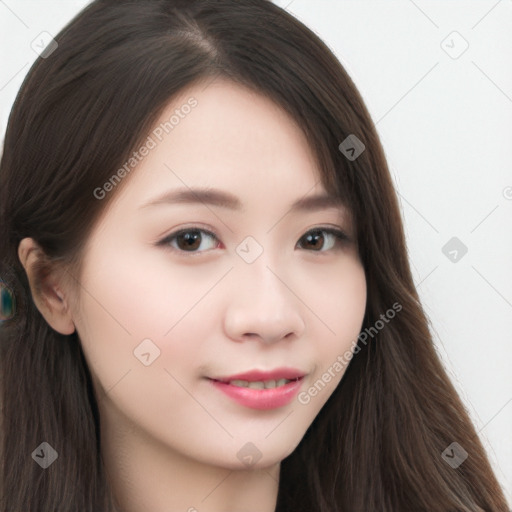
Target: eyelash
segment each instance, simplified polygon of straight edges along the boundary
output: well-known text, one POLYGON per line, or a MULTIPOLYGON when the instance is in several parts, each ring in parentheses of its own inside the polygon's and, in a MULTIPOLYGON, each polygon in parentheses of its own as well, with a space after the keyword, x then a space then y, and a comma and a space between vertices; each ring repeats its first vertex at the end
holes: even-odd
MULTIPOLYGON (((168 235, 156 243, 157 246, 164 246, 164 248, 180 254, 194 256, 213 250, 209 249, 201 251, 186 251, 170 246, 170 242, 177 238, 179 235, 191 232, 199 232, 207 235, 218 242, 219 240, 215 233, 197 226, 192 226, 192 227, 181 229, 168 235)), ((309 234, 318 232, 327 233, 335 237, 335 242, 343 246, 347 244, 351 241, 347 234, 343 231, 339 229, 330 227, 320 227, 322 226, 309 229, 299 240, 299 241, 309 234)), ((308 252, 323 253, 327 253, 337 249, 334 247, 332 249, 317 251, 312 250, 308 252)))

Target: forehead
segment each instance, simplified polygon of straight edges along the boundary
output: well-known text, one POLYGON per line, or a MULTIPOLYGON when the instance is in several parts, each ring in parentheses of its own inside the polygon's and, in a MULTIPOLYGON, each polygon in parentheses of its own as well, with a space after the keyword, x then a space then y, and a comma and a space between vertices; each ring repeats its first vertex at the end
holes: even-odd
POLYGON ((135 167, 122 195, 129 204, 138 208, 166 195, 169 200, 175 192, 181 191, 181 197, 194 195, 186 189, 214 189, 227 191, 240 199, 239 211, 246 211, 247 205, 268 207, 268 203, 291 204, 304 196, 331 193, 324 188, 314 155, 304 133, 289 114, 267 97, 225 79, 217 79, 213 82, 196 84, 183 91, 167 104, 147 136, 146 145, 151 148, 135 167))

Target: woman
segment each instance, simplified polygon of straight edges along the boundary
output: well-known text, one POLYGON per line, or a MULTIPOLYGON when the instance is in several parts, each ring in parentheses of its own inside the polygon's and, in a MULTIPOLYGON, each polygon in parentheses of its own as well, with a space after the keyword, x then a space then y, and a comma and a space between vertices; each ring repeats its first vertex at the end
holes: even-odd
POLYGON ((314 34, 285 11, 265 0, 149 1, 94 1, 57 36, 58 46, 35 63, 18 94, 8 125, 0 171, 2 281, 15 306, 1 326, 2 374, 2 511, 324 511, 506 511, 506 503, 477 434, 439 359, 410 272, 400 214, 381 144, 361 96, 336 58, 314 34))

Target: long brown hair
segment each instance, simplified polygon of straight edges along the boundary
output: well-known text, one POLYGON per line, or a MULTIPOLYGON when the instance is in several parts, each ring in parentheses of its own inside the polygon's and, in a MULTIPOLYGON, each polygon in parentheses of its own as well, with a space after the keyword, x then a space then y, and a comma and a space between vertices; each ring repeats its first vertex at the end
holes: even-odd
POLYGON ((1 443, 0 512, 114 512, 115 501, 106 478, 101 455, 97 401, 77 333, 62 335, 50 328, 35 305, 17 250, 21 238, 33 237, 46 257, 40 268, 40 279, 52 266, 65 268, 79 279, 81 251, 96 221, 126 180, 100 202, 92 193, 114 174, 142 142, 167 103, 189 85, 223 76, 267 96, 291 114, 304 132, 316 156, 325 187, 345 200, 354 215, 358 245, 367 280, 367 305, 363 327, 370 330, 393 303, 403 308, 384 328, 358 344, 346 373, 294 452, 281 463, 277 512, 404 511, 452 512, 507 511, 507 504, 468 414, 440 361, 411 275, 399 207, 381 144, 370 116, 352 80, 326 45, 309 29, 284 10, 266 0, 98 0, 91 3, 57 35, 58 48, 36 60, 19 91, 8 122, 0 168, 0 277, 4 283, 4 298, 12 291, 16 311, 0 325, 1 443), (30 456, 45 441, 59 453, 58 461, 44 470, 30 456), (441 455, 455 441, 470 455, 462 464, 453 468, 441 455), (359 158, 350 159, 338 147, 351 134, 366 145, 359 158))

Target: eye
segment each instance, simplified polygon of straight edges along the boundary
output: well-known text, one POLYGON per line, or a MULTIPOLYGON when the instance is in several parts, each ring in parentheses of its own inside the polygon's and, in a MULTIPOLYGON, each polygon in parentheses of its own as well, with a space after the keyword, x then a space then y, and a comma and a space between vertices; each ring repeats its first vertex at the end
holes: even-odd
MULTIPOLYGON (((220 241, 215 234, 207 230, 196 227, 191 227, 174 232, 167 236, 156 244, 158 246, 164 246, 178 252, 185 253, 198 254, 217 247, 220 241), (207 243, 205 248, 203 242, 210 240, 210 244, 207 243), (212 245, 211 241, 218 242, 212 245)), ((298 245, 307 249, 307 245, 312 246, 312 252, 325 252, 335 249, 336 245, 346 244, 350 242, 350 238, 341 229, 321 227, 309 231, 299 239, 298 245)))
POLYGON ((313 251, 316 252, 326 252, 333 249, 338 244, 345 244, 349 242, 349 237, 342 230, 333 228, 316 228, 306 233, 298 242, 305 241, 305 244, 310 244, 314 246, 313 251), (314 247, 320 247, 320 249, 327 240, 327 248, 323 250, 318 250, 314 247))
POLYGON ((204 252, 205 248, 203 242, 205 238, 218 241, 216 235, 209 231, 198 228, 187 228, 170 234, 158 243, 157 245, 169 246, 176 251, 193 253, 204 252), (202 247, 203 251, 197 251, 202 247))

